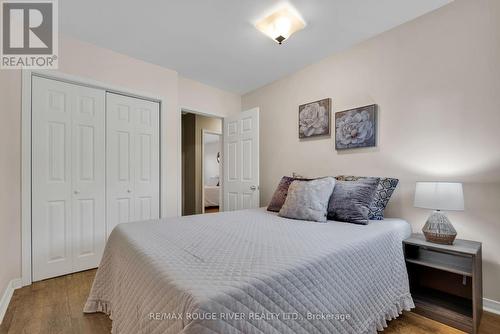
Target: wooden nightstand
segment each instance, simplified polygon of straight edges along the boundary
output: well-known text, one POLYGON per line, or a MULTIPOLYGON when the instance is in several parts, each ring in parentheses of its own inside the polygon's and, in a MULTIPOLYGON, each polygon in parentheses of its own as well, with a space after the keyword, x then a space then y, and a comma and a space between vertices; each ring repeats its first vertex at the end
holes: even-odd
POLYGON ((471 333, 477 333, 483 308, 482 283, 482 266, 481 243, 467 240, 455 240, 454 245, 443 245, 427 242, 422 234, 414 234, 403 242, 406 263, 409 277, 411 293, 416 306, 415 312, 464 331, 471 333))

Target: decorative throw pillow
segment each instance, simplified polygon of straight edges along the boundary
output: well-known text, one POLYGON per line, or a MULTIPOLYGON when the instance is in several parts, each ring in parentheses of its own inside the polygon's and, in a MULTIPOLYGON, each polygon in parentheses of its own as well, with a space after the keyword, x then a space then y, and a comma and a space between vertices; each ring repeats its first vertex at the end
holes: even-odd
POLYGON ((295 180, 302 180, 307 181, 310 179, 299 178, 293 177, 283 176, 278 186, 275 191, 271 200, 267 208, 268 211, 279 212, 284 203, 287 196, 288 190, 291 183, 295 180))
MULTIPOLYGON (((369 219, 374 220, 384 220, 384 211, 392 195, 398 184, 399 180, 394 178, 381 177, 374 198, 372 202, 369 207, 369 219)), ((337 180, 344 181, 354 181, 368 177, 352 176, 346 176, 342 175, 336 177, 337 180)))
POLYGON ((308 181, 295 180, 290 184, 285 202, 279 212, 279 216, 295 219, 323 222, 327 221, 327 212, 329 200, 336 182, 333 177, 327 177, 308 181))
POLYGON ((337 181, 336 185, 329 202, 328 209, 328 218, 333 220, 359 224, 368 224, 369 220, 369 207, 372 202, 379 182, 379 178, 362 178, 356 181, 337 181))

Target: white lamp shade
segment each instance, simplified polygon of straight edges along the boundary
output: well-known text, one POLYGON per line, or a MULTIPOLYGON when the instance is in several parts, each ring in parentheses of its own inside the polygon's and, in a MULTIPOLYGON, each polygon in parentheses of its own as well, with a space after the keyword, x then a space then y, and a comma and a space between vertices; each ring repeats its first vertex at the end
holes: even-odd
POLYGON ((442 182, 417 182, 416 186, 414 204, 415 207, 438 210, 445 210, 449 211, 454 210, 459 211, 464 210, 464 200, 462 183, 442 182))

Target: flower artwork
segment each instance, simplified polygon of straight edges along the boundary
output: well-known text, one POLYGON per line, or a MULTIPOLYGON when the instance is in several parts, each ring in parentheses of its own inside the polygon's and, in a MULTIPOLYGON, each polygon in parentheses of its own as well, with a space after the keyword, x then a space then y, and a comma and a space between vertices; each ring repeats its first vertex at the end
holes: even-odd
POLYGON ((299 106, 299 139, 321 136, 330 136, 330 120, 331 98, 324 99, 299 106))
POLYGON ((372 147, 376 145, 376 104, 335 113, 335 146, 336 150, 367 147, 372 147))

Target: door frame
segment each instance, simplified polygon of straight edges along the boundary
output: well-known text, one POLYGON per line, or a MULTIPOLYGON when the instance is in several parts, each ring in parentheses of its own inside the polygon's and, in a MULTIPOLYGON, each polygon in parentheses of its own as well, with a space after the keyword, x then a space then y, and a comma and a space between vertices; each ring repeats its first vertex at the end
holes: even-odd
POLYGON ((201 174, 202 172, 201 179, 202 193, 201 195, 202 213, 205 213, 205 198, 204 183, 205 179, 204 175, 205 169, 204 171, 205 165, 205 137, 207 134, 219 136, 219 142, 221 149, 221 160, 219 163, 219 182, 220 186, 219 193, 219 211, 222 203, 222 188, 223 184, 222 180, 221 175, 223 171, 222 156, 223 145, 222 141, 223 137, 223 133, 221 132, 213 131, 205 129, 201 129, 202 133, 201 140, 202 138, 201 155, 201 174))
MULTIPOLYGON (((179 175, 177 187, 178 191, 178 216, 182 216, 182 210, 183 194, 182 183, 184 172, 182 166, 182 113, 189 113, 202 116, 221 119, 221 125, 222 131, 224 128, 224 119, 226 115, 215 113, 217 112, 210 112, 198 111, 192 108, 186 107, 181 106, 178 110, 179 121, 178 124, 178 153, 179 158, 178 165, 179 175)), ((223 203, 220 203, 219 210, 222 211, 223 209, 223 203)), ((221 143, 223 148, 223 137, 221 143)), ((222 184, 221 191, 224 189, 222 184)))
POLYGON ((166 204, 163 200, 166 196, 166 176, 165 171, 167 158, 166 149, 166 145, 162 145, 166 131, 166 98, 152 94, 133 90, 97 81, 87 78, 66 74, 62 72, 51 70, 22 70, 22 97, 21 120, 21 239, 21 273, 23 286, 32 284, 32 146, 32 78, 35 76, 82 86, 100 89, 108 92, 146 100, 158 103, 160 104, 160 194, 160 218, 166 211, 166 204))

